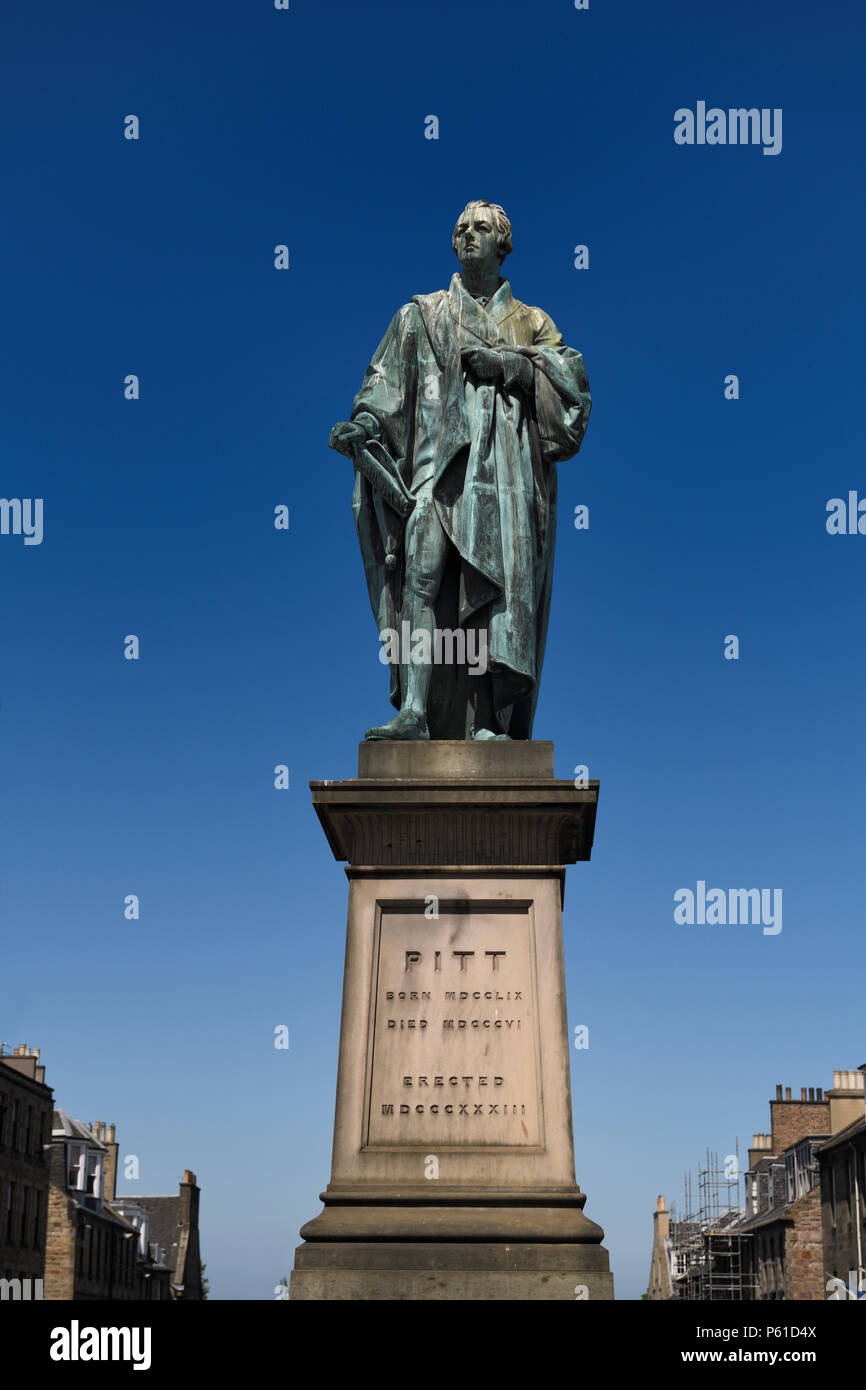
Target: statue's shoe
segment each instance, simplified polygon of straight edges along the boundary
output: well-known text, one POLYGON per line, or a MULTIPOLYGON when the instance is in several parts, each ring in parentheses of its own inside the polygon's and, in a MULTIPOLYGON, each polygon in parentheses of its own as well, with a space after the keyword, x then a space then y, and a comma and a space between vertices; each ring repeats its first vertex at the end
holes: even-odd
POLYGON ((492 740, 499 741, 512 741, 509 735, 502 733, 495 733, 487 728, 472 732, 472 739, 475 741, 488 741, 492 740))
POLYGON ((411 711, 401 711, 394 718, 384 725, 371 728, 365 734, 365 740, 401 740, 430 741, 430 736, 426 718, 411 711))

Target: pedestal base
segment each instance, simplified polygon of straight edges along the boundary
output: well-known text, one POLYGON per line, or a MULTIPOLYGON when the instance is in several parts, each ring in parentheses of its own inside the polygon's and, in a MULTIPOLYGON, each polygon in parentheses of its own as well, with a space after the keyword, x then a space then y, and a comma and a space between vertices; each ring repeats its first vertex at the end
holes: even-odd
POLYGON ((607 1252, 599 1246, 564 1244, 444 1243, 371 1243, 339 1242, 303 1245, 297 1249, 290 1287, 291 1300, 583 1301, 612 1300, 614 1296, 607 1252))

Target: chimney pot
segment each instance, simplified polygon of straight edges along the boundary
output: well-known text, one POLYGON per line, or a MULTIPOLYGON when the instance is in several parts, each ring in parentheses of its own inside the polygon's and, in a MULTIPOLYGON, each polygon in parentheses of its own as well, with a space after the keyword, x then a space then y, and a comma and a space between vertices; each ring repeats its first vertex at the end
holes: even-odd
POLYGON ((841 1074, 839 1070, 834 1070, 833 1077, 833 1085, 834 1089, 841 1089, 841 1082, 840 1078, 841 1074))
POLYGON ((791 1092, 791 1088, 786 1086, 785 1091, 785 1101, 791 1101, 792 1097, 791 1092))
POLYGON ((815 1088, 810 1086, 809 1091, 809 1101, 813 1103, 815 1100, 815 1088))
POLYGON ((818 1102, 823 1102, 823 1088, 816 1088, 816 1098, 818 1102))
POLYGON ((805 1102, 807 1099, 807 1091, 805 1087, 801 1087, 801 1101, 805 1102))
POLYGON ((782 1085, 777 1083, 776 1092, 776 1099, 781 1102, 782 1099, 782 1085))
POLYGON ((115 1138, 116 1128, 114 1123, 111 1123, 108 1128, 108 1142, 112 1143, 115 1142, 115 1138))

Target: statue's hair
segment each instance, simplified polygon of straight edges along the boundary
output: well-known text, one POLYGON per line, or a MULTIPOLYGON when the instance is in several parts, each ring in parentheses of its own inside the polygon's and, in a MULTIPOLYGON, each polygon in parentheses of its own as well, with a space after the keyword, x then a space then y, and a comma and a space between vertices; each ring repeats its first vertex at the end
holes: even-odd
POLYGON ((501 206, 484 200, 474 200, 467 204, 457 221, 452 237, 452 248, 456 254, 457 227, 464 215, 472 209, 487 208, 491 210, 496 229, 500 264, 513 249, 511 223, 501 206))

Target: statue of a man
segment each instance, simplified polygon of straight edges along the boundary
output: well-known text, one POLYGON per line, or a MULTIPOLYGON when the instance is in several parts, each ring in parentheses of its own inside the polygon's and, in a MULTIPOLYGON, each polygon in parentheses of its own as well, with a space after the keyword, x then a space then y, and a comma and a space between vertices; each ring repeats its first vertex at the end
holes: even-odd
POLYGON ((391 702, 399 712, 388 722, 367 732, 367 739, 530 739, 548 624, 555 536, 556 464, 579 451, 590 410, 589 386, 581 354, 567 347, 546 313, 515 300, 499 269, 512 248, 511 225, 501 206, 478 200, 468 204, 454 228, 452 244, 461 265, 448 290, 416 296, 397 312, 368 367, 349 421, 334 425, 329 444, 356 461, 354 512, 372 607, 383 643, 390 633, 391 702))

